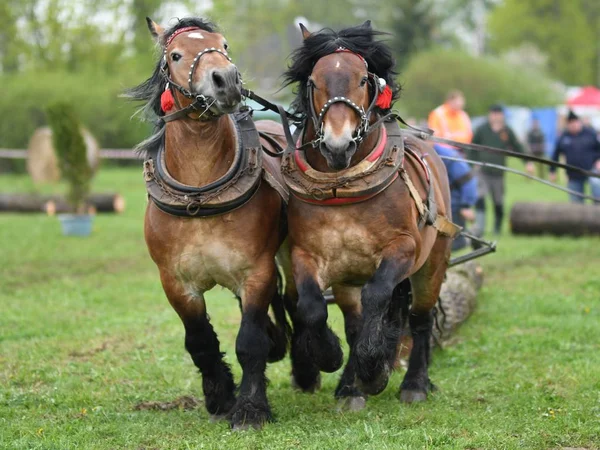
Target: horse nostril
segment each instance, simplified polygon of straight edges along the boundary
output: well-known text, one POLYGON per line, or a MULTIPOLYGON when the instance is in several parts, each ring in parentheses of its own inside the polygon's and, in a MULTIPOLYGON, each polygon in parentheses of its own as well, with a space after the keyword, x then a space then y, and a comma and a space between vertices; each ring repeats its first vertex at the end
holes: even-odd
POLYGON ((225 86, 225 81, 224 77, 220 74, 218 72, 214 71, 212 74, 212 79, 214 84, 216 88, 224 88, 225 86))

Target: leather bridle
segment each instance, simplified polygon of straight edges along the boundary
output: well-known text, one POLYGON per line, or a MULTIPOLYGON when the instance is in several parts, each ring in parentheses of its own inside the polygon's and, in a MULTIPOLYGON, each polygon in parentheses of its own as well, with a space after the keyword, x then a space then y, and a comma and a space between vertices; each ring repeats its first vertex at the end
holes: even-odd
POLYGON ((339 47, 335 52, 344 52, 353 54, 361 59, 367 69, 368 82, 372 89, 373 96, 366 111, 363 106, 356 103, 344 96, 336 96, 329 99, 323 106, 319 112, 316 111, 314 100, 314 92, 315 86, 311 75, 307 82, 307 95, 310 108, 309 112, 309 116, 313 122, 314 128, 315 138, 304 145, 311 144, 313 148, 317 148, 322 144, 324 137, 324 119, 327 112, 334 104, 343 103, 356 112, 360 119, 360 123, 354 131, 352 140, 357 147, 369 133, 371 125, 370 123, 371 115, 376 106, 379 95, 386 86, 386 81, 371 72, 368 72, 368 65, 366 61, 362 56, 343 47, 339 47))
POLYGON ((210 109, 217 99, 195 92, 193 85, 193 77, 203 55, 210 53, 218 53, 232 63, 232 59, 228 56, 226 52, 214 47, 204 49, 196 55, 190 67, 188 75, 188 89, 174 82, 170 76, 167 54, 167 48, 172 41, 177 35, 188 31, 199 30, 199 28, 193 27, 187 27, 176 31, 169 39, 164 46, 163 61, 160 71, 166 83, 165 90, 170 89, 173 95, 173 88, 175 89, 185 97, 194 101, 186 107, 181 106, 174 94, 173 97, 178 110, 173 113, 162 116, 163 121, 167 122, 187 117, 189 113, 201 111, 198 121, 205 116, 206 120, 211 120, 222 115, 214 113, 210 109))

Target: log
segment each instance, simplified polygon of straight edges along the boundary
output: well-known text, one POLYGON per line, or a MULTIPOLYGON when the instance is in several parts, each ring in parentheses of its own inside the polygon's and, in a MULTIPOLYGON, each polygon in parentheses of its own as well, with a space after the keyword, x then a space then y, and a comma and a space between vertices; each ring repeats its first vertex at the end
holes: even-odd
MULTIPOLYGON (((27 153, 27 170, 35 183, 50 183, 57 182, 60 178, 60 170, 58 164, 58 160, 52 142, 52 133, 49 127, 43 127, 36 130, 29 142, 27 153)), ((85 142, 88 162, 94 173, 99 166, 99 145, 95 139, 88 130, 82 128, 82 134, 85 142)))
MULTIPOLYGON (((37 213, 41 212, 50 215, 62 213, 74 212, 73 208, 68 204, 64 196, 54 195, 20 194, 22 193, 6 193, 0 195, 0 212, 33 213, 37 213)), ((87 209, 88 213, 122 213, 125 209, 125 200, 120 194, 110 193, 96 193, 89 196, 87 202, 88 207, 87 209)))
POLYGON ((533 235, 548 234, 558 236, 600 235, 600 205, 592 205, 568 203, 515 203, 511 209, 510 222, 512 233, 519 235, 533 235))
MULTIPOLYGON (((447 344, 455 331, 466 321, 475 309, 477 301, 477 294, 483 285, 484 275, 482 267, 473 260, 448 270, 446 277, 441 289, 440 298, 436 304, 436 316, 432 336, 432 345, 439 344, 447 344)), ((398 356, 395 367, 406 366, 406 361, 412 348, 412 337, 408 325, 402 333, 398 347, 398 356)))

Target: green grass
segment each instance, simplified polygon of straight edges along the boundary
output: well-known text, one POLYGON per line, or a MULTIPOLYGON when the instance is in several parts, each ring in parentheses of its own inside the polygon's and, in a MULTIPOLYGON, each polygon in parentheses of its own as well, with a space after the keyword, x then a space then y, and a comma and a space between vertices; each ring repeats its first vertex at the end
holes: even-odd
MULTIPOLYGON (((141 401, 170 401, 187 394, 201 398, 201 381, 183 347, 183 327, 163 295, 156 270, 147 253, 142 234, 145 199, 141 169, 103 169, 95 181, 95 191, 119 190, 127 199, 127 212, 120 216, 98 215, 92 238, 62 238, 57 219, 38 215, 0 214, 0 448, 39 449, 320 448, 540 448, 580 447, 597 448, 600 444, 600 238, 574 239, 500 237, 498 254, 484 258, 486 278, 475 315, 458 331, 454 345, 435 353, 430 373, 440 390, 425 403, 406 407, 395 398, 403 373, 395 373, 383 394, 368 400, 367 408, 359 413, 338 413, 332 394, 339 374, 324 374, 322 391, 312 396, 294 392, 289 385, 289 359, 268 367, 270 402, 278 420, 261 431, 231 432, 226 423, 211 423, 205 410, 138 411, 133 408, 141 401)), ((238 381, 240 373, 233 349, 240 313, 232 295, 218 288, 209 295, 208 308, 238 381)), ((567 195, 509 176, 509 201, 531 199, 564 200, 567 195)), ((0 180, 1 191, 29 191, 33 189, 25 176, 3 176, 0 180)), ((336 308, 329 310, 335 331, 342 335, 342 323, 336 308)))

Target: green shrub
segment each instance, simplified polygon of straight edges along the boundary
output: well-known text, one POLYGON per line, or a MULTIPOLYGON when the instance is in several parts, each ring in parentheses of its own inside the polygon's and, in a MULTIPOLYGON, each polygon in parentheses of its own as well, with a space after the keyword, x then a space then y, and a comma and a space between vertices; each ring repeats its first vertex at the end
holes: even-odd
POLYGON ((125 88, 133 86, 144 80, 151 72, 142 70, 130 72, 116 73, 110 76, 100 73, 89 72, 83 73, 28 73, 0 76, 0 83, 8 87, 0 98, 0 115, 4 118, 0 123, 0 147, 9 148, 26 148, 29 140, 36 128, 46 125, 45 107, 60 100, 76 106, 81 120, 98 141, 102 148, 131 148, 148 136, 151 131, 151 125, 131 118, 138 105, 119 97, 125 88))
POLYGON ((533 107, 554 106, 560 102, 560 95, 553 83, 548 77, 525 67, 515 67, 494 58, 479 58, 458 51, 434 50, 415 56, 411 61, 405 72, 399 77, 404 89, 397 107, 407 115, 425 118, 433 108, 444 102, 448 90, 458 89, 464 92, 467 102, 466 110, 472 115, 481 115, 486 113, 489 106, 495 103, 533 107))
POLYGON ((52 105, 47 108, 48 121, 52 130, 52 139, 58 160, 62 178, 68 182, 69 188, 67 199, 76 211, 80 213, 84 211, 85 200, 89 193, 93 173, 87 161, 85 142, 80 130, 80 125, 72 105, 60 102, 52 105))

